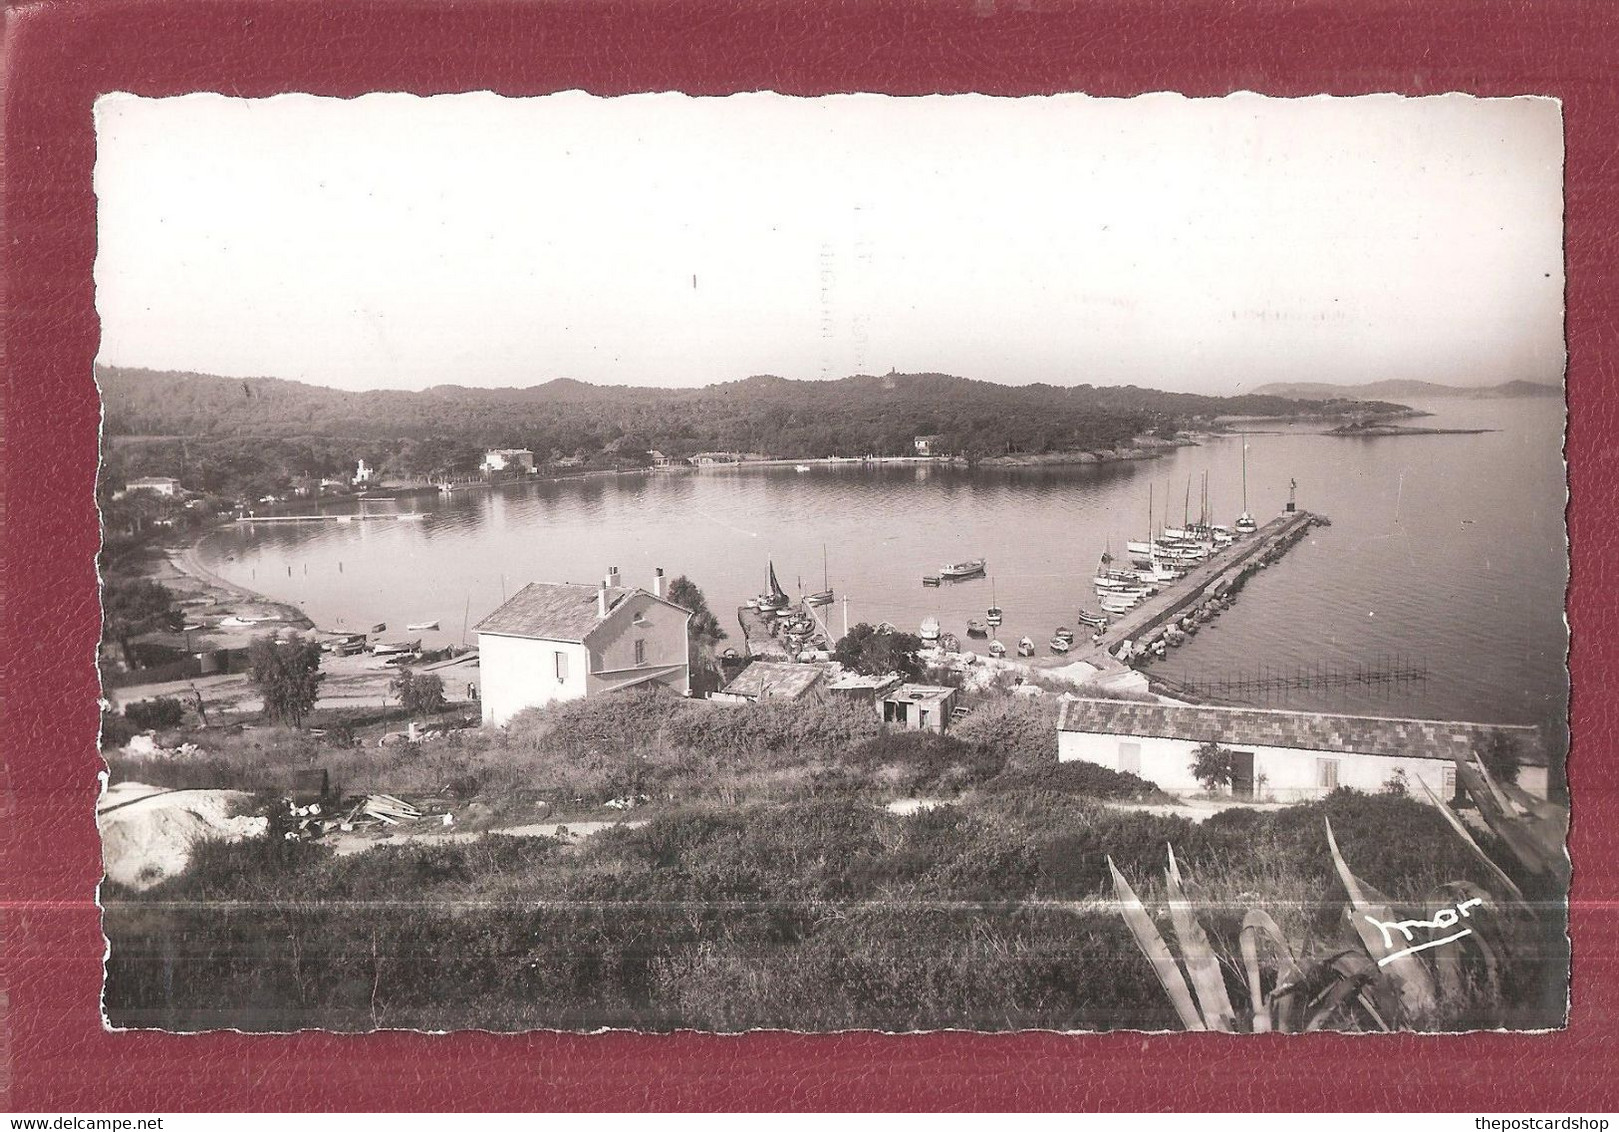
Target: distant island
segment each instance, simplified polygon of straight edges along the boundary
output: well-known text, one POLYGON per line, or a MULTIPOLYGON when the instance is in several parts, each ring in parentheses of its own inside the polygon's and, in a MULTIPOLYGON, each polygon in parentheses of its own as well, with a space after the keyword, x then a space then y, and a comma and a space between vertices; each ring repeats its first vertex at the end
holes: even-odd
POLYGON ((1477 435, 1499 430, 1486 428, 1447 428, 1399 425, 1379 420, 1347 422, 1326 432, 1328 436, 1351 437, 1414 436, 1421 435, 1477 435))
POLYGON ((1258 387, 1252 391, 1254 396, 1266 396, 1308 401, 1343 400, 1415 400, 1453 398, 1483 399, 1487 398, 1562 397, 1565 390, 1559 385, 1521 381, 1479 387, 1457 386, 1414 380, 1386 380, 1359 385, 1347 385, 1309 382, 1273 383, 1258 387))

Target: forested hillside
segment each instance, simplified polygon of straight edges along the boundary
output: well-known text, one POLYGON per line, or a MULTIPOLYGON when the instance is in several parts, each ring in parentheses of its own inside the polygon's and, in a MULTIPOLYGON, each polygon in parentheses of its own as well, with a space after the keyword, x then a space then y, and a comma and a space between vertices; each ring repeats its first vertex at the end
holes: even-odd
POLYGON ((273 437, 316 436, 385 440, 444 438, 480 446, 525 445, 541 455, 597 451, 617 442, 620 448, 656 448, 675 456, 703 450, 732 450, 787 457, 904 453, 918 434, 943 434, 950 450, 968 455, 1112 447, 1146 430, 1219 415, 1317 413, 1322 407, 1265 395, 1221 398, 1126 387, 1009 386, 936 374, 861 376, 827 382, 786 380, 766 375, 692 390, 594 386, 564 379, 520 390, 438 386, 418 393, 386 390, 351 392, 275 379, 232 379, 193 374, 105 368, 99 371, 109 435, 238 436, 273 437))

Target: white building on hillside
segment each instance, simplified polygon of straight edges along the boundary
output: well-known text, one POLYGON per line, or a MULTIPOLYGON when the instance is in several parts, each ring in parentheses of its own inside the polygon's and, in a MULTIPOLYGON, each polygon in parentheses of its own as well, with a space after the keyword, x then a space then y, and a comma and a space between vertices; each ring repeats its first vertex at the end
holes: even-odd
POLYGON ((125 495, 139 491, 145 491, 167 497, 175 497, 180 491, 179 481, 172 477, 137 477, 127 481, 124 492, 125 495))
POLYGON ((535 468, 535 454, 529 449, 493 449, 486 451, 481 467, 484 472, 495 472, 508 470, 526 473, 533 472, 535 468))
POLYGON ((667 581, 661 569, 655 572, 651 591, 622 587, 617 569, 613 567, 599 586, 564 583, 530 583, 477 625, 483 723, 500 725, 525 708, 656 683, 689 696, 690 680, 687 629, 692 613, 667 599, 667 581))
POLYGON ((1174 794, 1199 794, 1204 787, 1191 773, 1194 752, 1202 743, 1215 742, 1233 754, 1238 776, 1229 789, 1232 798, 1292 802, 1317 798, 1340 786, 1376 793, 1400 770, 1414 798, 1426 798, 1419 781, 1447 801, 1456 793, 1454 755, 1467 759, 1478 745, 1499 734, 1513 741, 1521 755, 1519 786, 1538 797, 1547 797, 1547 757, 1535 727, 1460 722, 1353 716, 1320 713, 1069 698, 1062 703, 1058 721, 1058 761, 1082 760, 1137 775, 1174 794))

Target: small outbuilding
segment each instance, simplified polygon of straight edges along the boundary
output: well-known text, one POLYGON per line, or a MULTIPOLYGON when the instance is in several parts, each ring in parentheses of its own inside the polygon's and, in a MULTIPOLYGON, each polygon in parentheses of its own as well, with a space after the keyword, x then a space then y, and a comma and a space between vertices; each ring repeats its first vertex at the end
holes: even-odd
POLYGON ((734 703, 755 703, 763 701, 796 701, 824 686, 824 671, 819 665, 776 661, 755 660, 722 688, 709 697, 715 702, 734 703))
POLYGON ((1401 777, 1415 797, 1425 798, 1420 782, 1442 799, 1455 796, 1455 757, 1468 758, 1485 744, 1505 739, 1520 759, 1519 787, 1538 797, 1546 798, 1548 760, 1538 731, 1534 727, 1437 720, 1354 716, 1312 712, 1072 698, 1063 701, 1058 718, 1058 760, 1084 761, 1139 776, 1174 794, 1204 794, 1205 787, 1191 772, 1196 749, 1216 742, 1230 754, 1234 779, 1225 791, 1235 799, 1287 802, 1315 799, 1343 786, 1373 793, 1401 777))
POLYGON ((959 694, 959 689, 945 686, 904 683, 876 698, 876 710, 882 722, 913 730, 929 730, 942 734, 948 727, 953 709, 959 694))

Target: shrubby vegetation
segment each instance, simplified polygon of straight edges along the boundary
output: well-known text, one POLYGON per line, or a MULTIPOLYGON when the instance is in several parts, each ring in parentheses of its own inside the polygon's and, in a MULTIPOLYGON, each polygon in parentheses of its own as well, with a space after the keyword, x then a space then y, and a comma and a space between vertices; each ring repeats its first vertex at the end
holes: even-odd
POLYGON ((572 847, 550 839, 498 837, 457 844, 416 843, 339 858, 317 845, 259 842, 205 845, 187 874, 139 896, 112 888, 104 896, 112 945, 106 1005, 115 1023, 193 1028, 227 1024, 273 1029, 303 1026, 743 1028, 1174 1028, 1168 1005, 1118 917, 1104 905, 1107 854, 1133 877, 1154 875, 1169 841, 1193 878, 1215 947, 1235 953, 1242 903, 1263 902, 1292 934, 1331 939, 1342 927, 1320 820, 1329 815, 1359 873, 1397 899, 1412 900, 1442 880, 1483 877, 1430 807, 1404 799, 1337 793, 1318 803, 1267 813, 1240 809, 1202 823, 1113 810, 1076 795, 1017 789, 976 794, 958 803, 900 817, 853 796, 731 806, 695 804, 661 812, 640 828, 618 827, 572 847))

